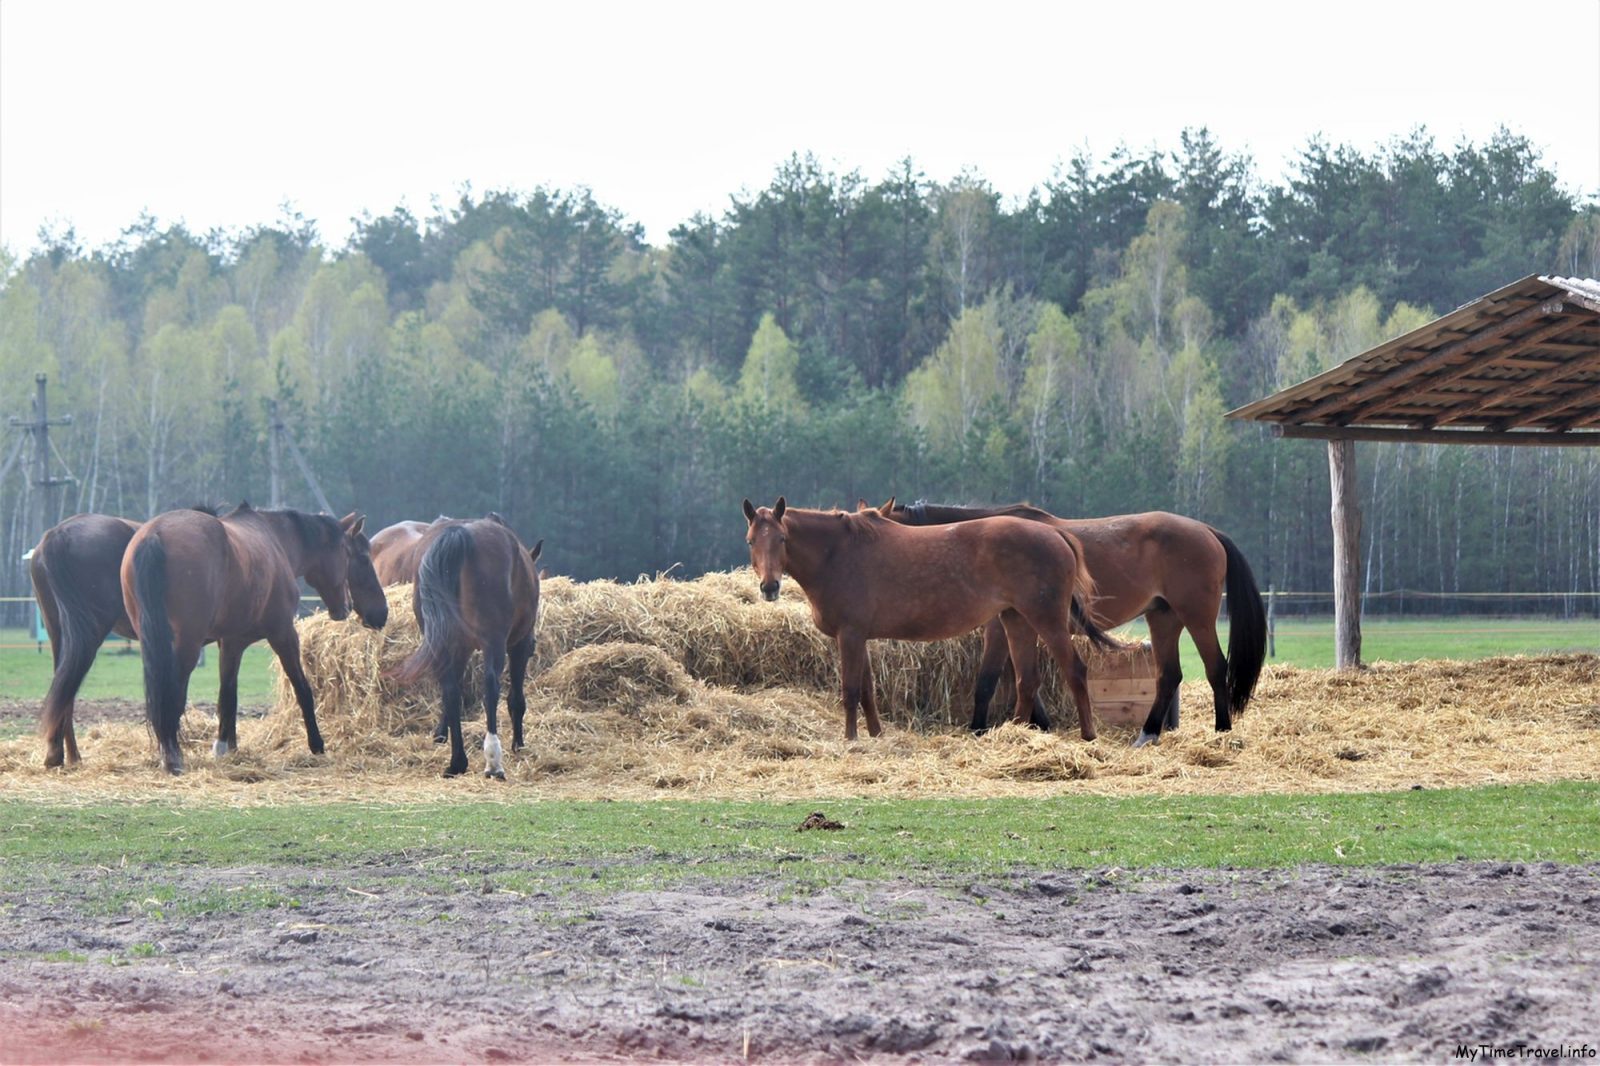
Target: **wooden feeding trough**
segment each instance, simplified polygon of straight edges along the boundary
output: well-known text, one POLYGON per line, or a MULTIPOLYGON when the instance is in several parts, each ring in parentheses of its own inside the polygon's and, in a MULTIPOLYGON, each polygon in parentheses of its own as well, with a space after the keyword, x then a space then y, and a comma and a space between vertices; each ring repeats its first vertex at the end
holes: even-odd
MULTIPOLYGON (((1089 661, 1087 687, 1096 719, 1101 724, 1117 727, 1137 728, 1143 725, 1157 694, 1159 669, 1150 642, 1129 645, 1125 651, 1095 650, 1089 661)), ((1179 696, 1174 692, 1167 722, 1167 729, 1177 726, 1179 696)))

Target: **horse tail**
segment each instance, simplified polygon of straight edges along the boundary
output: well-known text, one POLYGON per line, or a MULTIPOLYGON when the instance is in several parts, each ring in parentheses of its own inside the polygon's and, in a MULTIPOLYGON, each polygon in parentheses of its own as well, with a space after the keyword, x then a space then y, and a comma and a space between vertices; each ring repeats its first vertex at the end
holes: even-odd
POLYGON ((185 688, 182 682, 166 600, 168 584, 167 557, 164 546, 157 536, 149 536, 140 542, 133 554, 134 593, 139 615, 138 629, 143 667, 147 717, 164 753, 176 751, 179 726, 184 707, 185 688))
POLYGON ((1109 634, 1094 621, 1088 606, 1096 598, 1097 586, 1087 566, 1081 541, 1075 534, 1063 529, 1057 529, 1058 533, 1073 551, 1076 563, 1073 594, 1070 607, 1073 622, 1094 645, 1110 650, 1123 650, 1126 646, 1109 634))
POLYGON ((1212 527, 1212 532, 1224 548, 1227 563, 1226 578, 1229 622, 1228 665, 1228 685, 1232 713, 1242 713, 1252 697, 1266 658, 1267 631, 1265 609, 1259 589, 1247 560, 1230 538, 1212 527))
POLYGON ((402 683, 411 684, 446 660, 457 634, 466 628, 460 605, 460 579, 464 565, 472 551, 472 536, 463 526, 451 526, 442 530, 425 552, 419 566, 414 593, 421 617, 423 639, 418 649, 395 670, 395 677, 402 683))

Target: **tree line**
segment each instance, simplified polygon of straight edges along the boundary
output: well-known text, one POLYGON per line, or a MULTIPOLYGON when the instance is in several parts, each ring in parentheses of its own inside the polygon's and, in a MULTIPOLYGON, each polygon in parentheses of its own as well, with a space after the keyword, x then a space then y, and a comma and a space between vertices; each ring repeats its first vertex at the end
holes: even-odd
MULTIPOLYGON (((1309 139, 1283 182, 1264 181, 1247 155, 1227 152, 1204 130, 1187 130, 1175 150, 1075 156, 1023 199, 1005 199, 975 171, 933 182, 908 159, 877 181, 794 155, 760 191, 731 196, 726 212, 687 219, 657 248, 626 215, 583 189, 465 190, 420 218, 405 207, 359 218, 345 247, 326 247, 314 222, 293 213, 240 232, 199 234, 143 216, 106 247, 83 248, 70 229, 44 234, 36 252, 0 263, 0 415, 27 416, 35 373, 49 374, 52 407, 76 418, 54 434, 53 471, 75 481, 46 495, 15 472, 0 487, 0 547, 13 562, 48 523, 82 509, 141 517, 198 501, 267 500, 267 406, 274 400, 334 505, 367 511, 370 529, 402 519, 501 511, 526 538, 545 538, 550 566, 580 578, 718 569, 744 561, 740 498, 852 507, 858 496, 972 502, 1030 500, 1066 516, 1174 509, 1225 528, 1252 560, 1263 588, 1329 588, 1326 454, 1318 442, 1270 440, 1261 428, 1224 422, 1223 412, 1297 381, 1529 272, 1600 275, 1600 209, 1565 188, 1526 139, 1510 131, 1446 150, 1422 130, 1370 150, 1309 139)), ((1600 591, 1600 456, 1581 451, 1361 445, 1368 589, 1600 591)), ((0 595, 26 592, 23 570, 0 568, 0 595)), ((296 476, 287 502, 311 505, 296 476)))

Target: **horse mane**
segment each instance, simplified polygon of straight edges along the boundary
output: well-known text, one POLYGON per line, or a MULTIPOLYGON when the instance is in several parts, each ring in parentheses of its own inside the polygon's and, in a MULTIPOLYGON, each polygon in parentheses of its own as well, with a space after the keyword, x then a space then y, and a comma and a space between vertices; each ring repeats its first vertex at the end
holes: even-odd
POLYGON ((240 504, 223 517, 232 518, 253 514, 263 517, 277 516, 288 520, 303 544, 312 549, 325 549, 338 543, 342 535, 338 520, 331 515, 307 512, 291 508, 260 510, 252 507, 247 500, 241 500, 240 504))

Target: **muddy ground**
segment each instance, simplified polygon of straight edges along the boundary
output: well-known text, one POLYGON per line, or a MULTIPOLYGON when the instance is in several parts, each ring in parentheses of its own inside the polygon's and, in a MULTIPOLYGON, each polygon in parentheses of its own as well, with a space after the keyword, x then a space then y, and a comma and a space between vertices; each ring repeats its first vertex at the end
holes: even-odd
POLYGON ((779 877, 684 885, 648 894, 603 895, 582 890, 583 867, 536 871, 555 891, 520 894, 494 887, 511 869, 466 860, 447 874, 397 865, 323 869, 134 868, 80 872, 12 871, 0 882, 0 1058, 9 1061, 370 1061, 741 1060, 1448 1061, 1458 1045, 1600 1046, 1600 866, 1461 864, 1363 869, 1308 867, 1293 871, 1079 871, 849 884, 799 896, 779 877), (176 898, 293 897, 300 905, 160 917, 176 898))

